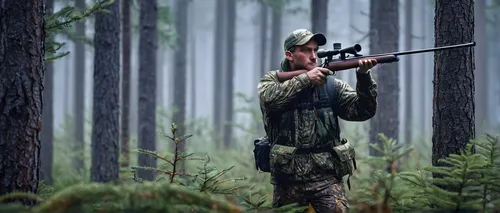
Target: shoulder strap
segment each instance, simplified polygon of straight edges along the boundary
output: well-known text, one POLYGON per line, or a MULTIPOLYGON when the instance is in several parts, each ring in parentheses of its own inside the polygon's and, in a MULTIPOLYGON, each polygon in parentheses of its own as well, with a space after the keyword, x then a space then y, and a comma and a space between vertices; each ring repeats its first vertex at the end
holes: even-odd
POLYGON ((333 76, 328 76, 327 79, 326 88, 327 92, 330 102, 330 104, 334 113, 338 112, 337 109, 337 93, 335 84, 336 78, 333 76))

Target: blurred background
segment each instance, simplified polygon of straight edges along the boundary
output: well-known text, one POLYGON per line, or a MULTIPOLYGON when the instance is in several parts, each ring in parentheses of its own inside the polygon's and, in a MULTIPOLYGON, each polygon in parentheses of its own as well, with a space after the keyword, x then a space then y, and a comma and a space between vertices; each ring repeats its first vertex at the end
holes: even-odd
MULTIPOLYGON (((345 47, 358 43, 362 46, 361 54, 380 53, 384 50, 399 51, 434 47, 434 1, 424 0, 377 0, 378 5, 398 4, 395 11, 389 11, 379 8, 377 14, 387 13, 393 17, 370 21, 370 0, 283 0, 279 1, 251 0, 158 0, 157 49, 149 49, 156 54, 156 108, 146 109, 157 111, 155 131, 171 135, 170 128, 175 113, 182 113, 186 116, 176 124, 185 124, 183 132, 194 135, 185 142, 185 151, 210 155, 214 162, 225 167, 236 165, 232 172, 243 176, 256 173, 253 162, 253 140, 264 135, 256 91, 259 78, 269 70, 278 69, 283 56, 283 39, 294 29, 304 28, 327 35, 328 44, 321 48, 332 49, 334 43, 340 43, 345 47), (381 34, 369 27, 371 22, 387 26, 397 22, 397 28, 381 30, 391 30, 396 48, 370 49, 370 36, 381 34)), ((53 88, 45 90, 45 96, 53 96, 53 114, 50 127, 44 127, 44 132, 53 132, 53 139, 41 138, 44 143, 53 141, 54 148, 53 153, 42 152, 42 156, 53 154, 53 163, 41 163, 50 167, 54 176, 51 181, 63 185, 88 180, 89 175, 92 122, 94 51, 92 41, 94 34, 94 18, 91 16, 64 33, 54 36, 57 41, 67 43, 60 51, 70 51, 69 55, 54 61, 51 74, 53 79, 53 88), (59 176, 59 172, 76 174, 59 176)), ((396 130, 396 134, 389 134, 391 138, 420 147, 421 163, 430 165, 432 126, 434 56, 433 52, 404 56, 390 69, 378 72, 398 72, 396 88, 398 96, 397 110, 399 125, 387 127, 396 130)), ((498 56, 500 52, 500 6, 496 0, 477 0, 475 5, 476 67, 476 122, 478 131, 497 131, 500 126, 499 93, 500 88, 496 82, 500 77, 498 56)), ((122 59, 120 66, 122 82, 124 73, 129 73, 130 79, 127 90, 121 89, 120 100, 126 97, 129 111, 121 114, 122 123, 120 141, 121 146, 127 141, 131 151, 130 158, 119 157, 124 168, 136 164, 136 153, 139 123, 139 96, 152 94, 139 94, 139 83, 140 1, 123 1, 119 4, 129 3, 130 13, 124 13, 122 4, 120 22, 130 20, 130 34, 125 32, 120 35, 122 41, 130 39, 130 43, 120 47, 122 59), (130 90, 128 97, 122 95, 130 90)), ((344 136, 355 142, 360 153, 365 153, 364 148, 369 141, 369 121, 356 123, 342 122, 344 136)), ((156 148, 159 153, 171 153, 173 149, 172 141, 158 133, 156 137, 156 148)), ((93 1, 77 0, 54 0, 54 10, 70 5, 82 8, 91 5, 93 1)), ((354 88, 356 83, 354 70, 337 72, 337 77, 348 82, 354 88)), ((385 81, 381 76, 376 82, 385 81)), ((123 174, 125 179, 130 174, 123 174)))

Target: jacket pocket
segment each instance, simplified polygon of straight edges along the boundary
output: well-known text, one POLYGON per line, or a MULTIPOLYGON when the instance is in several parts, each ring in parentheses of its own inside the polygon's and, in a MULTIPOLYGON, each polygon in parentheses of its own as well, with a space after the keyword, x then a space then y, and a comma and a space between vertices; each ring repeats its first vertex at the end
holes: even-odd
POLYGON ((355 160, 355 152, 354 148, 347 140, 343 139, 343 144, 338 146, 333 147, 334 152, 336 156, 334 162, 336 169, 337 176, 340 178, 344 177, 346 175, 352 175, 355 169, 356 169, 355 160))
POLYGON ((295 147, 279 145, 277 144, 272 147, 272 149, 270 153, 271 171, 274 175, 278 176, 283 175, 289 175, 293 173, 294 172, 293 165, 293 157, 296 150, 296 148, 295 147))

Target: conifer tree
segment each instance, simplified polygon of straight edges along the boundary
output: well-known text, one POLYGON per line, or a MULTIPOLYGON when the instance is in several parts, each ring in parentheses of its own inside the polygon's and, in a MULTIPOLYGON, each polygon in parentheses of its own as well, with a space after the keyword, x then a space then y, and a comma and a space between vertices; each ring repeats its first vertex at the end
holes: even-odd
MULTIPOLYGON (((0 195, 15 191, 19 191, 36 193, 38 189, 40 160, 40 141, 39 136, 42 125, 42 110, 43 104, 42 97, 44 73, 45 69, 44 62, 45 39, 44 28, 44 22, 45 4, 44 0, 2 0, 0 4, 0 42, 0 152, 0 195)), ((27 205, 35 204, 32 200, 22 200, 27 205)))
POLYGON ((94 54, 94 74, 92 134, 92 138, 91 147, 92 151, 91 166, 91 180, 95 182, 99 182, 118 181, 119 165, 118 158, 119 152, 118 148, 119 132, 119 113, 120 115, 119 100, 120 66, 120 29, 119 0, 115 0, 113 3, 105 7, 109 13, 99 13, 95 15, 94 54))
MULTIPOLYGON (((447 50, 435 52, 434 57, 435 70, 434 71, 434 96, 433 109, 432 164, 436 166, 443 166, 438 160, 453 154, 458 154, 475 135, 474 106, 474 57, 472 48, 463 48, 459 49, 447 50)), ((435 45, 440 46, 451 45, 470 42, 474 39, 474 0, 437 0, 435 4, 435 45)))
MULTIPOLYGON (((157 9, 157 0, 152 0, 150 1, 141 1, 140 10, 140 27, 139 50, 139 106, 138 116, 139 114, 138 136, 139 134, 138 148, 145 149, 151 151, 156 151, 156 86, 157 46, 158 42, 157 27, 158 18, 157 9)), ((156 167, 156 159, 147 155, 138 155, 138 161, 140 166, 156 167)), ((153 172, 146 170, 139 170, 139 177, 148 180, 154 180, 155 175, 153 172)))

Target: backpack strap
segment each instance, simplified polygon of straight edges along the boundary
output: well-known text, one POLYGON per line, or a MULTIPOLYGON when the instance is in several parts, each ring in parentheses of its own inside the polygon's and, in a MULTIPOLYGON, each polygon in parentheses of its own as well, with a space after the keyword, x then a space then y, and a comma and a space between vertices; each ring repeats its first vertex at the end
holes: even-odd
MULTIPOLYGON (((338 113, 338 110, 337 89, 335 85, 336 81, 336 78, 333 76, 328 76, 327 79, 326 87, 322 87, 326 89, 326 94, 327 92, 328 96, 333 113, 334 113, 336 117, 338 113)), ((350 191, 351 187, 350 180, 351 174, 348 175, 347 182, 348 188, 350 191)), ((356 169, 356 162, 354 157, 353 159, 352 158, 353 162, 354 169, 356 169)), ((339 126, 339 122, 337 118, 337 126, 339 126)))
POLYGON ((327 94, 330 101, 330 105, 332 108, 332 110, 336 115, 338 111, 337 105, 338 107, 337 98, 337 93, 335 84, 336 78, 333 76, 329 76, 327 77, 326 90, 327 94))

